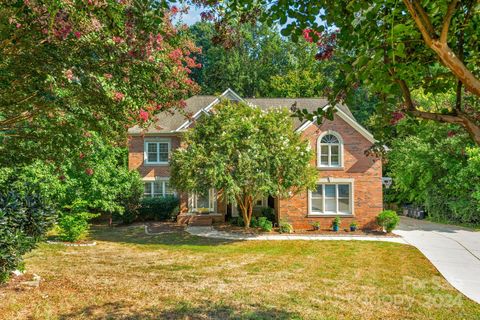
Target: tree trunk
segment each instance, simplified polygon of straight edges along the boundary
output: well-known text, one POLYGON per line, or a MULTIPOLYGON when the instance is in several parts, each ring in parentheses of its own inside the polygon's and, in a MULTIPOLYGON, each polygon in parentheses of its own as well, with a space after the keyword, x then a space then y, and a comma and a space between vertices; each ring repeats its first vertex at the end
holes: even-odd
POLYGON ((239 204, 244 222, 245 228, 249 229, 253 211, 253 202, 252 197, 247 195, 243 195, 242 197, 237 197, 237 203, 239 204))

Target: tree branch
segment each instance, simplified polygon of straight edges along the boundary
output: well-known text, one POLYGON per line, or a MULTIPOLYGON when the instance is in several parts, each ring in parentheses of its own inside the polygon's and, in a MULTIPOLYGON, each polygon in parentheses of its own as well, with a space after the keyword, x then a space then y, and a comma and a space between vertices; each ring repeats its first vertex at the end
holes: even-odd
POLYGON ((458 2, 458 0, 455 0, 451 1, 448 7, 443 23, 440 38, 440 42, 445 44, 447 43, 448 33, 451 21, 454 14, 455 13, 458 2))

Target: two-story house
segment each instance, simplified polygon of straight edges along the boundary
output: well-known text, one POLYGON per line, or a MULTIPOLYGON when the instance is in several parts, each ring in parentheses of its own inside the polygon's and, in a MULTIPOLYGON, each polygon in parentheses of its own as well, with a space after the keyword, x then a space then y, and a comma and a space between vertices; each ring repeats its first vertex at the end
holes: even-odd
MULTIPOLYGON (((278 220, 288 221, 296 229, 309 229, 312 222, 319 221, 323 228, 330 224, 333 217, 340 216, 342 220, 342 227, 346 227, 352 220, 356 220, 360 228, 370 228, 375 226, 375 219, 382 209, 382 164, 380 160, 366 155, 365 151, 369 149, 375 141, 372 135, 355 120, 347 106, 337 104, 333 121, 325 120, 319 125, 311 121, 300 121, 294 117, 294 129, 309 141, 316 157, 312 163, 318 170, 318 183, 316 189, 301 193, 286 199, 269 198, 256 200, 257 208, 269 206, 274 209, 278 220)), ((135 127, 129 129, 129 169, 138 170, 144 182, 144 197, 159 197, 176 193, 169 185, 170 168, 169 159, 171 152, 180 145, 182 133, 194 124, 194 120, 202 116, 208 116, 211 108, 223 99, 242 101, 265 109, 276 107, 291 107, 294 103, 298 108, 312 110, 329 107, 327 99, 317 98, 300 98, 296 99, 276 98, 261 98, 243 99, 230 89, 219 96, 194 96, 186 100, 186 112, 193 114, 193 120, 188 120, 179 113, 162 115, 157 123, 146 129, 135 127)), ((209 211, 210 221, 224 221, 226 216, 235 216, 239 214, 235 204, 225 203, 216 191, 211 190, 203 195, 191 194, 179 194, 181 206, 178 222, 194 223, 202 211, 209 211)))

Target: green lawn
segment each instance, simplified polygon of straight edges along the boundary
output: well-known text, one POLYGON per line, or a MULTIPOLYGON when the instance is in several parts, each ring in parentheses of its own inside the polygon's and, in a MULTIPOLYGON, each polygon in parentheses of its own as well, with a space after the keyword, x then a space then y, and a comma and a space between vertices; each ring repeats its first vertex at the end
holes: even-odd
POLYGON ((230 242, 197 238, 181 232, 155 236, 144 235, 142 227, 105 228, 97 226, 90 236, 98 241, 97 247, 67 247, 43 244, 26 258, 26 269, 42 276, 44 280, 39 289, 19 290, 12 288, 0 288, 0 319, 267 319, 478 319, 480 306, 466 298, 447 283, 416 248, 395 243, 327 241, 230 242))

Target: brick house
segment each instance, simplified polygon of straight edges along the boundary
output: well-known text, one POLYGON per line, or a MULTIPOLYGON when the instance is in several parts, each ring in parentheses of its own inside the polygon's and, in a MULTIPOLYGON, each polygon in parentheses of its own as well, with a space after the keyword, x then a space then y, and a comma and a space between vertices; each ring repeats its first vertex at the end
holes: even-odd
MULTIPOLYGON (((375 218, 383 208, 382 189, 382 164, 380 160, 366 155, 365 151, 370 148, 375 141, 372 135, 355 120, 347 106, 338 105, 333 121, 326 120, 320 125, 307 120, 302 122, 294 118, 294 129, 307 139, 315 153, 315 158, 312 163, 318 170, 318 183, 316 189, 301 193, 286 199, 279 199, 271 197, 256 200, 256 209, 267 206, 274 209, 278 220, 286 220, 296 229, 311 229, 311 223, 318 221, 324 227, 329 226, 333 217, 340 216, 342 220, 342 228, 347 227, 353 219, 363 228, 375 228, 375 218)), ((159 197, 171 194, 176 194, 169 184, 170 169, 169 164, 169 154, 180 145, 182 133, 194 123, 176 112, 172 115, 164 114, 155 125, 145 130, 138 127, 129 128, 129 169, 138 170, 145 184, 144 197, 159 197)), ((223 201, 221 194, 212 189, 203 195, 193 194, 178 194, 181 205, 177 220, 181 223, 219 222, 238 215, 237 205, 223 201)), ((186 111, 192 113, 194 119, 208 114, 210 109, 222 99, 245 102, 265 109, 275 107, 291 107, 294 103, 299 108, 312 111, 322 107, 328 107, 328 100, 320 98, 303 99, 267 98, 243 99, 230 89, 219 96, 195 96, 186 100, 186 111)))

